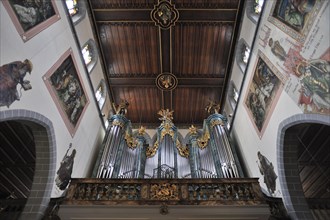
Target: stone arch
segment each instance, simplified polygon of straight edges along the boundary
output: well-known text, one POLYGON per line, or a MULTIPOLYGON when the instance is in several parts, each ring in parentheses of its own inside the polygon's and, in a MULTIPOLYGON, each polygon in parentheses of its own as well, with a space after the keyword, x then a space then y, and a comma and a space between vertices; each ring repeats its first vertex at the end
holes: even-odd
POLYGON ((279 181, 281 186, 283 197, 283 202, 286 208, 289 215, 292 219, 301 219, 299 220, 308 219, 313 219, 312 213, 311 213, 305 198, 300 179, 297 167, 298 164, 296 156, 293 152, 297 151, 297 145, 295 142, 295 133, 291 132, 287 132, 289 128, 293 127, 293 126, 305 123, 316 123, 321 124, 330 125, 330 118, 328 115, 310 114, 298 114, 288 118, 281 122, 278 129, 277 142, 277 161, 279 181))
POLYGON ((35 172, 30 193, 25 206, 21 214, 20 219, 29 219, 33 220, 42 218, 47 207, 51 196, 51 192, 53 187, 56 167, 56 147, 55 132, 51 121, 41 114, 32 111, 20 109, 16 109, 12 110, 5 110, 0 112, 0 122, 5 121, 18 121, 26 124, 30 126, 34 136, 35 140, 36 153, 35 172))

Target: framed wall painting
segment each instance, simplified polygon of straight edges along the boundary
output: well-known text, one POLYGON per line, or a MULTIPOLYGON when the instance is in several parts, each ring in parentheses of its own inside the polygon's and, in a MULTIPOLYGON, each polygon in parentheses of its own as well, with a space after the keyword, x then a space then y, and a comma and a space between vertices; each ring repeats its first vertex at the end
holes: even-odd
POLYGON ((2 2, 7 11, 19 34, 25 43, 27 41, 60 19, 60 16, 54 0, 4 0, 2 2))
POLYGON ((309 33, 318 13, 321 9, 324 1, 318 0, 300 1, 282 0, 276 0, 273 4, 270 12, 270 16, 268 17, 268 21, 275 25, 284 32, 302 44, 305 41, 308 34, 309 33))
POLYGON ((85 111, 89 103, 89 100, 87 96, 86 91, 83 84, 71 49, 68 49, 43 77, 43 79, 50 94, 57 107, 64 122, 72 137, 73 137, 77 129, 85 111))
POLYGON ((278 75, 279 73, 275 68, 270 62, 264 54, 259 51, 255 67, 253 71, 253 75, 249 84, 248 89, 244 101, 244 105, 247 110, 249 116, 260 138, 261 138, 267 126, 267 124, 273 111, 281 92, 283 89, 283 84, 278 75))

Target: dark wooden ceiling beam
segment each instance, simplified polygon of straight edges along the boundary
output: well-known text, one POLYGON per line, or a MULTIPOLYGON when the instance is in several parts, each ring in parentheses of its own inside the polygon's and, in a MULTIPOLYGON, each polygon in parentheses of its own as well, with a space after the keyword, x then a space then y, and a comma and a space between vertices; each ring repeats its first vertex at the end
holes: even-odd
MULTIPOLYGON (((151 10, 147 9, 124 9, 118 10, 120 9, 94 9, 93 11, 97 22, 153 22, 150 16, 151 10)), ((198 9, 200 10, 192 9, 186 9, 184 10, 179 10, 179 18, 178 22, 183 21, 191 21, 198 22, 202 21, 230 22, 235 22, 237 10, 231 9, 198 9)))
MULTIPOLYGON (((222 87, 223 85, 224 79, 223 77, 219 78, 178 78, 178 87, 182 87, 183 86, 188 87, 190 86, 194 87, 198 86, 199 87, 222 87)), ((152 87, 156 86, 155 82, 155 78, 131 78, 127 77, 129 78, 110 78, 110 86, 115 87, 121 87, 140 86, 144 86, 148 87, 152 86, 152 87)))

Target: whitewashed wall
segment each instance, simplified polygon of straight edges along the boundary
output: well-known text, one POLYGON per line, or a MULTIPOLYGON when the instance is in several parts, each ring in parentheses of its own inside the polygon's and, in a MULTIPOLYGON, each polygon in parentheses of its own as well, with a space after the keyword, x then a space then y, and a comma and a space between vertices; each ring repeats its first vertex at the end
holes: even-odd
MULTIPOLYGON (((261 185, 264 192, 267 193, 267 188, 264 183, 264 179, 259 170, 257 162, 258 161, 257 152, 259 151, 273 163, 275 169, 275 173, 278 174, 276 151, 276 141, 278 133, 279 124, 284 120, 296 114, 306 113, 325 114, 321 112, 308 112, 304 110, 304 106, 298 104, 298 91, 301 87, 299 80, 295 75, 293 71, 285 68, 284 61, 280 61, 277 57, 272 54, 269 46, 261 47, 259 36, 264 39, 264 33, 259 32, 255 44, 254 49, 251 53, 250 61, 246 75, 232 128, 232 132, 237 139, 238 146, 240 151, 243 156, 243 162, 246 167, 246 170, 249 177, 258 177, 261 185), (259 50, 265 55, 278 71, 280 75, 289 77, 282 82, 283 89, 273 110, 269 117, 269 122, 263 126, 266 128, 262 134, 257 131, 247 109, 244 104, 248 90, 249 85, 254 73, 254 69, 258 59, 259 50)), ((290 48, 295 48, 297 44, 301 46, 300 54, 305 60, 317 59, 326 52, 330 45, 329 35, 330 31, 328 23, 329 19, 330 10, 328 1, 321 1, 321 8, 315 11, 311 20, 309 33, 305 36, 306 40, 300 41, 288 34, 288 31, 269 21, 269 15, 272 14, 272 8, 276 1, 266 1, 260 27, 266 25, 271 29, 270 35, 274 40, 278 40, 287 53, 290 48)), ((245 38, 247 42, 251 42, 251 38, 254 34, 253 27, 245 26, 247 20, 250 20, 245 17, 240 38, 245 38)), ((279 182, 279 178, 276 179, 276 191, 272 196, 281 197, 281 191, 279 182)), ((239 79, 236 75, 236 67, 233 68, 232 80, 239 85, 239 79)), ((227 109, 229 104, 226 104, 227 109)))
MULTIPOLYGON (((29 110, 40 113, 52 121, 55 130, 57 150, 57 165, 56 170, 58 169, 61 161, 67 150, 70 143, 72 143, 77 152, 74 164, 72 177, 87 177, 90 173, 90 163, 94 154, 94 150, 101 140, 104 134, 102 123, 98 115, 97 108, 93 99, 94 95, 89 85, 84 67, 80 57, 80 48, 77 47, 72 34, 62 1, 54 1, 59 11, 61 19, 56 22, 35 36, 24 43, 15 28, 9 16, 2 3, 0 5, 0 31, 1 35, 0 42, 0 66, 15 61, 23 61, 28 58, 33 64, 33 69, 31 75, 28 75, 24 78, 31 81, 32 89, 27 91, 22 91, 22 96, 20 101, 16 101, 10 105, 9 109, 23 109, 29 110), (61 116, 43 80, 43 76, 69 48, 72 48, 73 56, 77 63, 77 67, 90 102, 83 116, 75 135, 72 137, 67 129, 61 116)), ((52 193, 52 197, 59 197, 63 192, 54 185, 52 193)), ((84 38, 89 40, 92 31, 86 31, 84 38)), ((8 109, 7 107, 0 107, 0 111, 8 109)), ((90 25, 81 29, 90 29, 90 25)), ((82 21, 81 25, 85 24, 82 21)))

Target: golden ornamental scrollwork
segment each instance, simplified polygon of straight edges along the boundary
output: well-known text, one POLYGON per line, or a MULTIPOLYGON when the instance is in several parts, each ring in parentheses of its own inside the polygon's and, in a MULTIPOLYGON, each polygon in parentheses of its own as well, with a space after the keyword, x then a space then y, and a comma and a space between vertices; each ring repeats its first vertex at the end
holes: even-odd
POLYGON ((156 153, 158 149, 159 145, 157 141, 153 146, 154 147, 150 147, 150 145, 146 150, 146 155, 148 158, 153 157, 156 153))
POLYGON ((133 136, 128 133, 126 133, 125 136, 125 140, 129 148, 134 149, 137 147, 137 141, 133 136))
POLYGON ((173 118, 173 114, 174 112, 172 109, 171 111, 168 109, 163 109, 159 110, 157 114, 163 117, 159 118, 159 120, 161 120, 163 122, 172 122, 173 118))
POLYGON ((188 158, 189 156, 189 148, 186 146, 182 146, 179 140, 176 141, 176 146, 180 155, 180 156, 188 158))
POLYGON ((215 102, 211 100, 209 100, 209 102, 207 106, 206 105, 205 109, 209 114, 218 114, 220 110, 220 104, 215 102))
POLYGON ((158 26, 163 29, 167 29, 175 24, 179 17, 179 13, 174 4, 169 3, 171 2, 163 1, 159 1, 158 5, 155 5, 153 10, 151 12, 151 18, 155 23, 158 26))
POLYGON ((166 72, 158 75, 156 79, 156 86, 161 90, 166 91, 170 91, 174 90, 177 86, 178 84, 178 80, 175 75, 171 73, 166 72))
POLYGON ((202 149, 206 148, 206 147, 208 144, 209 138, 210 140, 210 135, 208 131, 207 131, 202 135, 203 136, 197 139, 197 143, 200 149, 202 149))
POLYGON ((138 134, 141 136, 145 135, 146 131, 146 128, 143 126, 141 126, 138 131, 138 134))
POLYGON ((219 125, 223 126, 224 124, 222 120, 220 119, 215 119, 217 120, 212 120, 210 124, 212 128, 217 125, 219 125))
POLYGON ((167 136, 167 134, 170 135, 173 139, 174 137, 174 131, 172 129, 172 125, 170 123, 166 123, 165 122, 164 127, 161 132, 161 139, 162 141, 166 134, 167 136))
POLYGON ((112 126, 120 126, 122 129, 124 127, 124 123, 119 120, 115 119, 112 123, 112 126))
POLYGON ((189 128, 189 132, 187 132, 191 135, 197 135, 197 128, 193 125, 192 124, 189 128))
POLYGON ((162 183, 160 184, 152 184, 150 188, 150 199, 155 200, 179 200, 179 189, 177 185, 176 184, 162 183))
POLYGON ((127 100, 121 99, 121 101, 119 105, 117 105, 114 103, 112 103, 113 111, 114 109, 115 114, 125 115, 127 112, 127 111, 129 104, 127 100))

